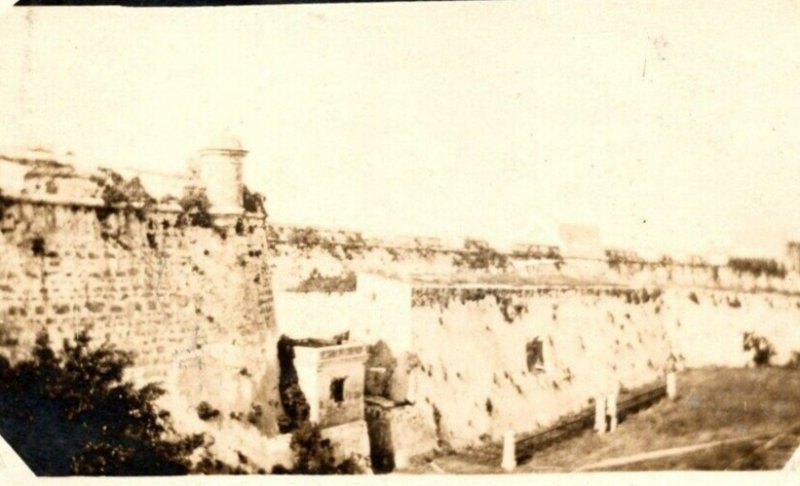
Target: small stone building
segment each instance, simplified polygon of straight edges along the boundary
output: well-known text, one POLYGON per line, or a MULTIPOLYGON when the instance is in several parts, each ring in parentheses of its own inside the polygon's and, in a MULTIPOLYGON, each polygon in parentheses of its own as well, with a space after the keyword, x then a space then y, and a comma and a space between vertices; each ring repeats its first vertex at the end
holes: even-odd
POLYGON ((323 427, 331 427, 352 422, 364 420, 364 364, 367 357, 366 345, 358 343, 345 343, 337 345, 301 345, 295 347, 295 365, 300 386, 310 406, 310 420, 319 424, 323 427))

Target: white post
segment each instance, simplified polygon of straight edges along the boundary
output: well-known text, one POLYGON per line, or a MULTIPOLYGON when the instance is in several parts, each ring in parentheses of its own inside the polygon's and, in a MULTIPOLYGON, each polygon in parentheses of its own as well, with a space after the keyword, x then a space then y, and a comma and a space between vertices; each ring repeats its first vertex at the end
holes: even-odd
POLYGON ((613 394, 607 397, 606 410, 607 415, 610 416, 610 421, 609 432, 614 432, 617 428, 618 423, 617 408, 617 393, 613 393, 613 394))
POLYGON ((514 432, 512 431, 508 431, 504 433, 503 448, 503 454, 501 467, 504 471, 509 472, 513 471, 516 466, 516 458, 515 451, 514 432))
POLYGON ((677 395, 677 387, 676 372, 668 372, 666 376, 666 390, 667 396, 671 399, 675 399, 677 395))
POLYGON ((606 429, 606 400, 601 396, 596 396, 595 399, 595 423, 594 428, 597 433, 601 435, 605 433, 606 429))
POLYGON ((406 394, 406 401, 411 404, 413 404, 416 402, 417 384, 417 378, 413 368, 408 370, 409 375, 408 378, 408 386, 406 394))
POLYGON ((395 470, 402 470, 408 468, 409 462, 408 456, 404 450, 400 449, 395 452, 394 460, 395 464, 395 470))

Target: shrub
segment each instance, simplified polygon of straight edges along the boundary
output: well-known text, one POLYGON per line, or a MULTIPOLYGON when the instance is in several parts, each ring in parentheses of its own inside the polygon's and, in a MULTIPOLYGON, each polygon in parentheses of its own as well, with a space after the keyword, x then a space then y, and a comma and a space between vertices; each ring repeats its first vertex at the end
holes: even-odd
POLYGON ((368 357, 365 366, 366 371, 372 368, 383 368, 385 371, 379 380, 368 380, 367 383, 369 385, 368 394, 389 398, 391 390, 391 381, 397 364, 397 360, 392 354, 391 350, 384 341, 380 340, 373 345, 368 347, 368 357))
POLYGON ((134 203, 142 204, 146 207, 156 203, 155 199, 147 193, 139 178, 135 177, 127 181, 119 174, 112 170, 105 168, 98 169, 102 175, 92 177, 91 180, 98 185, 101 191, 101 196, 105 206, 109 207, 120 206, 129 206, 134 203))
POLYGON ((753 351, 753 362, 758 367, 765 367, 770 365, 772 357, 774 357, 776 353, 774 347, 767 339, 752 332, 745 332, 743 340, 743 351, 753 351))
POLYGON ((265 197, 261 194, 257 192, 251 192, 246 185, 243 188, 243 207, 246 212, 261 214, 266 215, 265 204, 265 197))
POLYGON ((206 401, 202 401, 197 407, 197 412, 200 419, 204 421, 208 421, 213 420, 219 418, 221 414, 219 410, 215 409, 206 401))
POLYGON ((765 275, 771 277, 785 278, 787 274, 785 266, 772 259, 744 258, 730 258, 727 265, 734 271, 740 275, 744 273, 751 273, 755 278, 765 275))
POLYGON ((252 425, 257 426, 260 422, 263 416, 263 408, 258 404, 251 404, 251 409, 248 413, 247 417, 247 421, 252 425))
POLYGON ((295 247, 302 252, 310 250, 322 244, 322 238, 317 230, 313 228, 292 228, 287 240, 290 245, 295 247))
POLYGON ((698 297, 695 292, 690 292, 689 297, 689 298, 693 303, 698 304, 699 304, 699 300, 698 297))
POLYGON ((297 292, 301 292, 305 293, 310 292, 341 293, 352 292, 356 291, 357 279, 355 272, 348 272, 340 276, 323 276, 317 269, 313 269, 311 273, 296 287, 290 290, 297 292))
POLYGON ((213 227, 213 219, 209 212, 211 205, 204 188, 192 188, 187 190, 179 202, 182 209, 182 213, 179 217, 179 221, 183 224, 188 220, 189 224, 200 227, 209 228, 213 227))
POLYGON ((329 439, 322 438, 320 428, 317 424, 305 421, 292 433, 291 448, 295 457, 295 466, 291 469, 277 468, 273 470, 274 473, 318 475, 323 474, 359 474, 365 472, 352 456, 337 464, 333 445, 329 439))
POLYGON ((792 354, 791 359, 789 360, 785 366, 788 369, 793 369, 795 370, 800 369, 800 352, 797 351, 793 351, 792 354))
POLYGON ((414 238, 414 252, 420 257, 424 259, 429 261, 433 259, 436 255, 437 250, 428 243, 419 238, 414 238))
POLYGON ((279 384, 279 395, 285 415, 280 418, 279 425, 281 432, 288 432, 296 429, 303 423, 308 421, 310 411, 308 403, 300 387, 296 370, 294 364, 294 340, 282 335, 278 342, 278 359, 280 367, 279 384))
POLYGON ((453 263, 456 267, 463 268, 467 268, 473 270, 487 270, 491 268, 496 268, 502 270, 506 269, 510 264, 508 256, 490 247, 487 243, 472 239, 466 239, 464 243, 464 250, 454 256, 453 263))
POLYGON ((234 475, 247 474, 247 471, 240 466, 232 466, 214 457, 206 450, 199 461, 193 468, 191 472, 193 474, 215 475, 220 474, 234 475))
POLYGON ((75 336, 74 345, 66 340, 58 355, 50 346, 47 333, 39 333, 31 357, 12 366, 0 356, 0 432, 37 475, 163 475, 186 474, 192 469, 188 456, 205 442, 201 434, 178 438, 172 428, 169 413, 157 408, 154 401, 164 393, 157 385, 149 384, 137 389, 132 383, 123 381, 123 373, 132 363, 131 355, 105 344, 90 349, 90 338, 85 331, 75 336))

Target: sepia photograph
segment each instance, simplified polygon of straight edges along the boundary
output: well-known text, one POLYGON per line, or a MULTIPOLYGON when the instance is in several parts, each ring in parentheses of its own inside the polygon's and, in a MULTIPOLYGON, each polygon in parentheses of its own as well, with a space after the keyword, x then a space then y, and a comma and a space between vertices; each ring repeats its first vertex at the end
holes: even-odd
POLYGON ((610 481, 675 484, 678 473, 749 471, 793 485, 800 463, 800 2, 796 1, 453 1, 317 3, 56 5, 31 1, 0 10, 0 484, 139 477, 248 475, 256 483, 312 475, 406 481, 610 481))

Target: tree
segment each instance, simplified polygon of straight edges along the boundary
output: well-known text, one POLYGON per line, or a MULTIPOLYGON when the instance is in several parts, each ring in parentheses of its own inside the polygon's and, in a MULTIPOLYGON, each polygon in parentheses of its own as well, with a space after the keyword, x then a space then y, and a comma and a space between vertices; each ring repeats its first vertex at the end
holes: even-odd
POLYGON ((165 392, 154 383, 138 388, 123 379, 123 372, 133 363, 130 353, 115 349, 108 343, 90 349, 90 336, 85 331, 75 335, 74 344, 65 339, 62 349, 57 355, 50 346, 48 334, 38 334, 31 357, 12 366, 7 359, 0 357, 0 433, 37 475, 166 475, 185 474, 191 471, 190 454, 205 442, 201 434, 184 437, 177 436, 172 428, 169 413, 156 407, 155 400, 165 392))
POLYGON ((297 474, 312 475, 335 474, 360 474, 364 472, 356 459, 352 456, 341 462, 337 462, 334 447, 330 440, 322 437, 320 426, 305 419, 292 434, 291 443, 291 449, 294 453, 295 463, 292 469, 288 469, 278 466, 273 469, 273 473, 280 474, 297 474))

